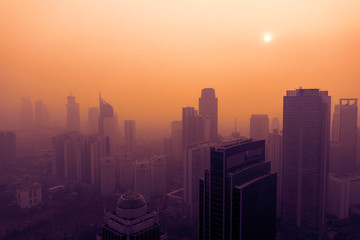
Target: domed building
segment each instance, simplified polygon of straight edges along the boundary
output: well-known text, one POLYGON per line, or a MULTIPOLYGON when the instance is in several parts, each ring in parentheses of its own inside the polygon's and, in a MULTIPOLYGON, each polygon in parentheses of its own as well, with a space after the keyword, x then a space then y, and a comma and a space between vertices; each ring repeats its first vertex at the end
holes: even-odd
POLYGON ((116 209, 106 214, 103 227, 101 234, 97 236, 97 240, 163 240, 167 239, 167 235, 160 230, 160 225, 158 213, 148 209, 144 198, 141 194, 133 192, 127 192, 119 197, 116 205, 116 209))

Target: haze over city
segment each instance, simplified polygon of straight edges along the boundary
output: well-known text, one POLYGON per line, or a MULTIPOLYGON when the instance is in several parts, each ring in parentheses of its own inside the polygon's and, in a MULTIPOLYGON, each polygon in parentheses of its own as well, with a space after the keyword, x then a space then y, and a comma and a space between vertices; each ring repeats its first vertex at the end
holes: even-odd
POLYGON ((97 1, 93 0, 65 1, 0 1, 0 240, 112 240, 116 239, 177 240, 337 240, 360 239, 360 130, 358 108, 360 90, 360 1, 293 1, 285 0, 223 1, 215 0, 97 1))

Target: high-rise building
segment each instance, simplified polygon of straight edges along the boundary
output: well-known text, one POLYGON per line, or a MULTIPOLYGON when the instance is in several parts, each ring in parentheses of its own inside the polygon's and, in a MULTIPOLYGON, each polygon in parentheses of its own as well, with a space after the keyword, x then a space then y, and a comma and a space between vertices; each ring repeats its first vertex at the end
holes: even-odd
POLYGON ((114 115, 113 107, 111 105, 101 98, 101 94, 99 97, 100 112, 99 119, 99 131, 100 135, 109 137, 110 145, 110 155, 114 155, 116 151, 117 140, 117 119, 114 115))
POLYGON ((21 113, 21 118, 20 120, 22 129, 26 129, 28 130, 32 128, 33 126, 33 111, 32 104, 30 100, 31 99, 23 98, 22 97, 21 104, 22 102, 21 113))
POLYGON ((81 181, 82 179, 82 163, 83 157, 82 159, 83 149, 83 135, 77 132, 72 132, 68 133, 65 140, 64 141, 64 165, 65 173, 64 171, 65 178, 68 178, 74 180, 81 181))
POLYGON ((270 173, 270 162, 265 162, 265 140, 256 141, 250 140, 243 141, 237 140, 235 141, 226 143, 211 147, 210 154, 210 169, 205 171, 204 179, 200 180, 199 209, 199 239, 240 239, 245 240, 262 239, 270 240, 276 238, 276 190, 277 178, 276 174, 270 173))
POLYGON ((91 134, 95 134, 99 133, 99 108, 95 107, 90 107, 88 111, 88 115, 89 133, 91 134))
POLYGON ((336 104, 334 108, 334 110, 332 122, 332 130, 331 141, 337 143, 339 142, 340 138, 339 134, 340 126, 340 105, 336 104))
POLYGON ((121 153, 118 155, 117 162, 117 166, 116 170, 117 180, 118 189, 123 191, 124 190, 133 190, 134 188, 134 177, 135 163, 134 161, 131 153, 121 153))
POLYGON ((49 118, 48 113, 47 105, 42 102, 44 101, 40 100, 35 102, 35 127, 38 129, 43 129, 48 123, 49 118))
POLYGON ((172 154, 174 157, 175 161, 181 161, 182 159, 182 137, 183 139, 182 133, 183 135, 182 128, 182 121, 172 121, 171 124, 171 140, 172 148, 171 146, 172 154))
POLYGON ((102 157, 100 160, 100 171, 101 179, 100 186, 101 194, 105 195, 112 194, 115 192, 115 162, 114 157, 109 156, 107 157, 102 157))
POLYGON ((274 132, 272 131, 276 130, 280 131, 280 121, 278 117, 274 117, 273 119, 272 117, 271 123, 270 132, 274 132))
POLYGON ((151 194, 151 171, 150 164, 148 161, 144 160, 137 160, 135 164, 135 182, 134 180, 135 186, 135 191, 141 194, 147 201, 150 200, 151 194))
POLYGON ((216 96, 215 95, 215 90, 212 88, 203 88, 201 92, 201 96, 199 99, 199 113, 201 116, 209 118, 210 130, 209 134, 209 138, 212 142, 213 141, 217 140, 218 136, 218 100, 216 96))
POLYGON ((183 148, 186 148, 187 146, 197 142, 198 140, 198 130, 197 132, 198 126, 198 112, 192 107, 185 107, 184 109, 183 107, 182 117, 183 121, 182 119, 183 144, 183 148))
POLYGON ((6 131, 8 132, 0 132, 0 168, 2 168, 3 167, 5 163, 14 163, 14 162, 16 159, 16 134, 10 131, 6 131))
POLYGON ((165 197, 166 191, 166 160, 165 156, 161 155, 156 155, 151 158, 151 195, 155 197, 165 197))
POLYGON ((129 239, 156 240, 166 240, 168 235, 160 230, 160 223, 158 213, 148 209, 144 198, 141 194, 133 192, 128 192, 122 195, 121 195, 117 202, 115 210, 106 213, 104 223, 101 234, 97 235, 97 240, 125 240, 129 239))
POLYGON ((319 89, 300 89, 292 91, 287 91, 287 95, 284 96, 283 129, 282 183, 282 233, 285 239, 295 239, 300 235, 304 236, 308 239, 318 238, 322 233, 324 229, 325 219, 325 204, 329 166, 330 113, 331 99, 327 91, 319 91, 319 89))
POLYGON ((264 114, 254 114, 251 116, 250 123, 250 138, 256 139, 259 140, 263 140, 261 139, 267 140, 267 139, 269 132, 269 120, 268 115, 264 114))
POLYGON ((79 103, 76 102, 76 98, 70 93, 70 96, 67 97, 66 112, 66 125, 68 130, 71 131, 80 131, 80 114, 79 103))
POLYGON ((134 152, 135 146, 135 120, 125 120, 124 123, 124 129, 125 147, 125 152, 130 152, 128 153, 134 152))
POLYGON ((184 163, 183 172, 183 182, 184 180, 183 189, 183 193, 184 202, 187 206, 186 207, 188 210, 187 218, 193 221, 198 221, 199 197, 199 179, 203 177, 204 171, 210 167, 210 150, 211 144, 207 143, 201 144, 195 144, 191 146, 184 151, 184 158, 183 165, 184 163))
POLYGON ((357 137, 357 99, 340 99, 340 110, 339 133, 339 141, 340 145, 339 152, 340 153, 337 159, 333 159, 337 161, 335 172, 346 174, 352 172, 356 171, 356 159, 357 137))

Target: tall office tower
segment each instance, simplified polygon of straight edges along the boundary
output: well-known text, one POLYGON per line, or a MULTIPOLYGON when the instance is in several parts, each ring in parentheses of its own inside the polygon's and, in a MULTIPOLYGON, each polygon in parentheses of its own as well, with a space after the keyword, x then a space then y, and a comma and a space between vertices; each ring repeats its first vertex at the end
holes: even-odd
POLYGON ((134 189, 134 174, 135 164, 131 153, 120 153, 117 160, 118 162, 116 170, 117 170, 117 179, 118 189, 123 191, 125 190, 134 189))
POLYGON ((135 186, 135 191, 141 194, 146 200, 150 200, 151 192, 151 171, 149 162, 145 160, 137 160, 135 164, 135 182, 134 180, 135 186))
POLYGON ((339 130, 340 152, 340 157, 341 158, 337 159, 338 163, 338 167, 337 172, 345 174, 352 172, 356 170, 356 158, 357 136, 357 99, 340 99, 340 119, 339 130))
POLYGON ((182 133, 183 135, 182 128, 182 121, 172 121, 171 124, 171 131, 172 153, 174 157, 175 161, 181 161, 182 159, 182 137, 183 139, 182 133))
POLYGON ((67 112, 66 117, 66 125, 68 130, 71 131, 80 131, 80 116, 79 103, 76 102, 76 98, 70 93, 70 96, 67 97, 67 101, 66 108, 67 112))
POLYGON ((187 218, 191 220, 197 222, 198 218, 199 204, 199 178, 203 177, 204 171, 210 167, 210 148, 211 144, 195 144, 191 146, 184 151, 185 155, 184 155, 183 179, 184 183, 183 185, 184 201, 187 206, 189 210, 187 218))
POLYGON ((339 142, 340 138, 339 132, 340 128, 340 105, 336 104, 334 108, 333 118, 332 123, 332 130, 331 141, 336 143, 339 142))
POLYGON ((197 119, 197 141, 202 142, 206 142, 210 141, 210 134, 211 120, 208 116, 204 116, 200 115, 197 119))
POLYGON ((276 174, 270 173, 270 161, 265 162, 265 140, 254 141, 250 139, 245 141, 238 140, 211 147, 210 154, 210 169, 205 171, 204 179, 200 180, 199 209, 199 239, 231 239, 254 240, 252 239, 273 240, 276 238, 276 190, 277 178, 276 174))
POLYGON ((251 116, 250 123, 250 138, 261 140, 263 139, 267 140, 267 139, 269 132, 269 120, 268 115, 262 114, 254 114, 251 116))
POLYGON ((85 169, 88 169, 88 165, 90 165, 90 182, 93 183, 100 183, 101 179, 100 166, 100 159, 103 157, 108 157, 110 154, 109 137, 106 137, 98 135, 90 135, 85 138, 84 148, 85 148, 84 158, 85 158, 83 163, 85 169))
POLYGON ((278 117, 274 117, 273 119, 272 117, 271 123, 270 132, 274 132, 272 131, 276 130, 280 131, 280 121, 278 117))
POLYGON ((114 194, 115 190, 115 162, 114 157, 109 156, 107 157, 102 157, 100 160, 100 174, 101 178, 100 183, 100 190, 102 195, 114 194))
POLYGON ((82 134, 75 132, 71 132, 66 134, 67 135, 64 141, 64 160, 65 178, 69 178, 69 179, 81 181, 82 179, 82 156, 83 142, 83 138, 82 134))
POLYGON ((42 100, 35 102, 35 127, 38 129, 42 129, 46 125, 47 117, 47 108, 45 104, 44 104, 42 100))
POLYGON ((52 137, 52 175, 54 176, 61 177, 65 177, 65 160, 64 143, 66 138, 67 138, 66 134, 59 134, 54 137, 52 137))
POLYGON ((167 240, 167 234, 161 231, 158 213, 155 212, 148 209, 144 198, 141 194, 133 192, 127 192, 118 199, 115 210, 106 213, 104 224, 102 228, 102 232, 97 236, 97 240, 116 240, 114 239, 123 240, 131 239, 154 240, 167 240))
POLYGON ((288 237, 284 239, 295 239, 298 234, 304 236, 308 239, 317 239, 324 229, 325 219, 325 204, 327 183, 329 167, 329 148, 330 126, 330 114, 331 98, 326 91, 319 91, 319 89, 300 89, 292 91, 287 91, 287 95, 284 96, 283 129, 283 150, 282 173, 282 213, 283 235, 288 237))
POLYGON ((117 127, 117 119, 114 115, 113 108, 110 104, 106 102, 99 96, 100 113, 99 118, 99 131, 100 135, 104 136, 108 136, 110 140, 110 154, 114 156, 116 148, 117 141, 116 143, 117 127))
POLYGON ((215 95, 215 90, 212 88, 203 88, 201 92, 201 96, 199 99, 199 113, 200 115, 205 117, 206 115, 210 120, 210 134, 209 136, 211 141, 213 141, 217 140, 218 136, 218 100, 216 96, 215 95))
POLYGON ((89 133, 91 134, 95 134, 99 133, 99 108, 95 107, 90 107, 88 111, 88 115, 89 133))
POLYGON ((14 162, 16 159, 16 134, 10 131, 6 131, 8 132, 0 132, 0 169, 1 167, 2 169, 1 165, 4 165, 4 163, 14 163, 14 162))
POLYGON ((192 107, 185 107, 184 109, 183 107, 182 119, 183 119, 182 123, 183 139, 183 148, 186 148, 187 146, 197 142, 198 140, 198 112, 192 107))
POLYGON ((281 174, 282 152, 282 136, 283 135, 279 134, 279 129, 274 129, 273 132, 268 135, 268 141, 267 148, 266 150, 268 159, 267 160, 271 162, 271 173, 278 173, 277 178, 277 217, 279 218, 281 213, 280 208, 281 210, 281 174))
POLYGON ((124 128, 125 146, 125 152, 134 152, 135 146, 135 120, 125 120, 124 123, 124 128))
POLYGON ((155 197, 165 197, 166 191, 166 160, 165 156, 161 155, 156 155, 151 158, 151 195, 155 197))
POLYGON ((20 120, 21 124, 21 128, 29 130, 30 129, 33 127, 33 113, 32 104, 30 100, 26 98, 22 98, 21 103, 22 103, 21 112, 21 118, 20 120))

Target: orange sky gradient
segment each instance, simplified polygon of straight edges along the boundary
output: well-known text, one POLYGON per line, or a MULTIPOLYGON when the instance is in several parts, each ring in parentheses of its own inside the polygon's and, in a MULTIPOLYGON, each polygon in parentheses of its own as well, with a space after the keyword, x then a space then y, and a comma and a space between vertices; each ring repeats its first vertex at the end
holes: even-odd
POLYGON ((198 100, 202 88, 211 87, 215 89, 219 102, 219 128, 221 134, 230 134, 236 117, 242 134, 248 136, 250 115, 254 113, 269 114, 269 118, 282 116, 282 99, 287 89, 306 88, 317 88, 328 90, 334 104, 342 97, 360 98, 360 1, 255 0, 251 1, 189 0, 176 1, 170 0, 152 1, 116 0, 42 1, 38 0, 26 1, 2 0, 0 4, 0 130, 10 128, 20 109, 21 97, 27 97, 33 101, 41 99, 48 104, 52 122, 59 125, 65 125, 65 111, 66 97, 71 89, 80 104, 82 124, 86 121, 88 107, 98 106, 98 94, 100 90, 104 99, 113 105, 121 121, 125 119, 135 119, 139 128, 169 128, 171 120, 181 120, 181 107, 190 106, 198 107, 198 100), (263 37, 268 32, 274 37, 270 43, 263 42, 263 37))

